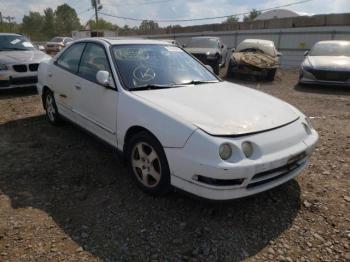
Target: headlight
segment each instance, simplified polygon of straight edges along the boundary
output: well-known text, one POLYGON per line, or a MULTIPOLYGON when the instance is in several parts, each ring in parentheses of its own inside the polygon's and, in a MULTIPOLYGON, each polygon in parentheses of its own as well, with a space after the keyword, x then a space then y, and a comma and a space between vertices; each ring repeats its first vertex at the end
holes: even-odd
POLYGON ((314 129, 311 121, 309 117, 305 117, 305 121, 310 129, 314 129))
POLYGON ((4 71, 9 69, 7 65, 5 64, 0 64, 0 71, 4 71))
POLYGON ((219 150, 219 155, 221 158, 221 159, 225 160, 229 159, 232 155, 232 150, 231 146, 227 143, 223 143, 225 144, 220 145, 219 150))
POLYGON ((242 146, 242 150, 245 156, 248 158, 252 156, 254 152, 253 146, 251 142, 246 142, 248 141, 244 142, 243 142, 241 146, 242 146))

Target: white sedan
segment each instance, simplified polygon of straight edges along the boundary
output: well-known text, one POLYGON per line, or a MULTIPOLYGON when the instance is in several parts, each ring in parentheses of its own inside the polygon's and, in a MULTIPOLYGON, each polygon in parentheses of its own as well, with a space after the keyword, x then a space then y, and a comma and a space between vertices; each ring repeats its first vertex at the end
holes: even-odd
POLYGON ((54 58, 40 64, 38 90, 42 98, 48 120, 53 124, 57 124, 64 118, 76 123, 97 136, 122 152, 129 163, 131 173, 138 186, 146 192, 156 195, 164 194, 174 187, 208 199, 221 200, 243 197, 261 192, 282 184, 298 175, 305 167, 318 139, 318 135, 305 115, 292 106, 276 98, 249 88, 223 81, 213 74, 210 69, 180 48, 165 42, 152 40, 94 38, 77 41, 65 49, 54 58))

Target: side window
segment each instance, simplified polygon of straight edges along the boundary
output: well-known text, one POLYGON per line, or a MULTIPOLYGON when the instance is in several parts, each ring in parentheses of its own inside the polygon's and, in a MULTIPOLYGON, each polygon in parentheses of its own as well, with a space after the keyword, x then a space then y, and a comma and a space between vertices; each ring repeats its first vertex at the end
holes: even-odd
POLYGON ((93 82, 97 82, 96 77, 97 72, 101 70, 106 71, 111 72, 107 56, 104 47, 101 46, 96 44, 90 43, 88 43, 83 55, 80 65, 79 70, 79 75, 84 78, 88 80, 93 82))
POLYGON ((85 46, 85 43, 78 43, 71 46, 57 59, 56 63, 61 67, 73 73, 77 73, 78 72, 79 62, 85 46))

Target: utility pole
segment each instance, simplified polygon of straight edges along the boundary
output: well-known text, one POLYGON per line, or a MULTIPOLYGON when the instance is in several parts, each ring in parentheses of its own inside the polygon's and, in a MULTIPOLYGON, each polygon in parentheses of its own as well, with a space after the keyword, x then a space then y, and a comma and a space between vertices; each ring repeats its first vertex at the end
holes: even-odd
POLYGON ((95 9, 95 14, 96 22, 96 26, 98 23, 98 12, 100 5, 100 0, 91 0, 92 7, 95 9))
POLYGON ((4 23, 3 22, 2 12, 0 12, 0 24, 4 23))

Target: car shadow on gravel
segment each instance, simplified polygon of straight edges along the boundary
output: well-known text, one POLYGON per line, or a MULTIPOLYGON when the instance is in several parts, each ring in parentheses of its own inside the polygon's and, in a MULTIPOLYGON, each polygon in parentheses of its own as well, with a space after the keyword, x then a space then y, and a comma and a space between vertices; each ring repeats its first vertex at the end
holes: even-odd
POLYGON ((247 257, 253 256, 290 227, 300 208, 300 189, 298 183, 294 180, 267 192, 251 197, 234 201, 214 203, 203 201, 178 193, 172 193, 159 199, 145 194, 135 187, 129 174, 116 155, 113 149, 81 130, 68 123, 60 127, 53 127, 45 121, 44 115, 15 121, 0 125, 0 191, 9 196, 13 209, 29 207, 45 211, 65 233, 87 251, 103 260, 116 261, 124 260, 135 261, 157 259, 161 261, 178 261, 195 259, 202 261, 239 261, 247 257))
POLYGON ((0 100, 5 99, 9 99, 13 98, 18 97, 30 96, 37 93, 36 85, 32 87, 16 88, 14 89, 0 90, 0 100))
POLYGON ((349 87, 339 86, 332 86, 312 85, 302 85, 298 84, 293 88, 297 91, 309 93, 315 93, 333 95, 350 95, 350 84, 349 87))

